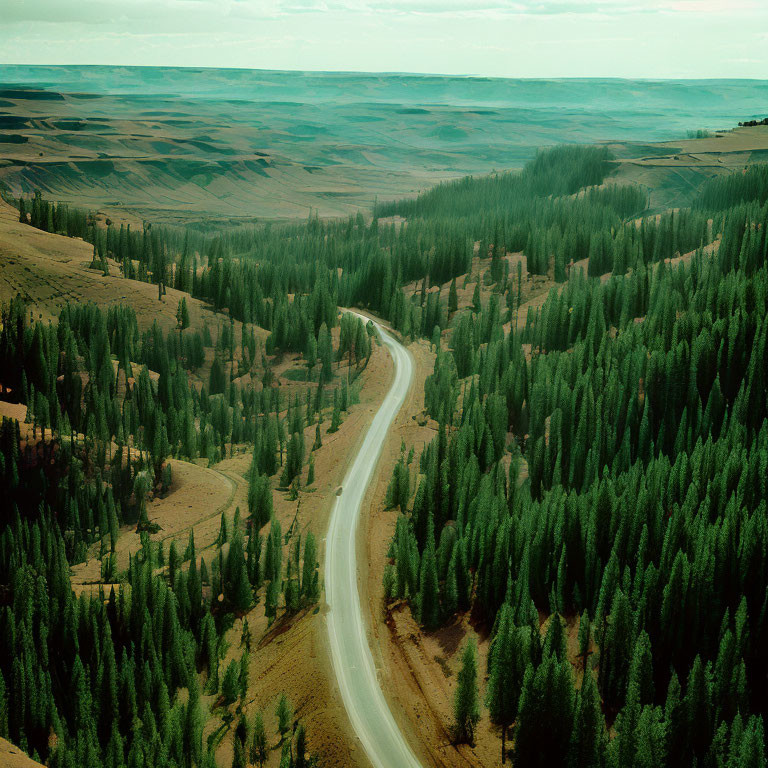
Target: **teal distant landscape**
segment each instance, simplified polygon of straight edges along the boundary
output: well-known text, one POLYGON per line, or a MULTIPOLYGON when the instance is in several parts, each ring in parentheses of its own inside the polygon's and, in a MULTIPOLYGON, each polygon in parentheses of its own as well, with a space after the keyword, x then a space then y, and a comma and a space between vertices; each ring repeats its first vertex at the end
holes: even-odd
POLYGON ((329 73, 218 69, 46 66, 0 66, 0 177, 16 194, 39 188, 51 197, 90 206, 119 208, 139 216, 148 211, 171 218, 213 216, 227 218, 304 217, 313 209, 324 215, 345 215, 382 199, 410 195, 446 177, 519 167, 541 146, 565 143, 669 141, 683 139, 691 132, 732 128, 737 122, 765 117, 768 81, 746 80, 663 81, 604 79, 519 80, 410 74, 329 73))

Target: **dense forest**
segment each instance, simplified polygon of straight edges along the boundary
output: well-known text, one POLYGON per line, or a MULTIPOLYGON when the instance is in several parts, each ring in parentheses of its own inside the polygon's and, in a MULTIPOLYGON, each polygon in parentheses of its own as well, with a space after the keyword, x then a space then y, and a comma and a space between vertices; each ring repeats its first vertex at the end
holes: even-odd
MULTIPOLYGON (((132 310, 125 306, 103 313, 94 305, 65 307, 56 325, 28 324, 26 306, 18 299, 4 309, 0 334, 0 369, 4 371, 4 385, 28 403, 28 426, 4 418, 0 430, 0 485, 4 499, 0 521, 0 583, 3 587, 0 675, 0 734, 52 766, 213 766, 216 746, 230 725, 235 729, 235 764, 263 763, 267 752, 263 723, 239 715, 247 689, 247 662, 251 639, 244 635, 242 659, 220 670, 221 637, 228 627, 262 598, 267 617, 293 612, 320 599, 317 548, 313 534, 292 537, 287 564, 282 561, 283 534, 272 514, 271 475, 283 486, 294 485, 307 460, 302 440, 306 419, 319 426, 326 403, 320 383, 304 402, 282 402, 278 388, 242 389, 231 383, 217 396, 191 384, 182 364, 173 355, 175 333, 163 340, 156 327, 140 339, 132 310), (207 440, 224 450, 245 446, 253 452, 247 516, 222 519, 216 555, 200 558, 192 532, 183 553, 149 538, 155 530, 146 513, 148 497, 165 492, 172 481, 168 456, 204 456, 207 440), (73 592, 68 567, 90 556, 100 557, 103 584, 98 593, 73 592), (142 545, 124 573, 117 573, 115 549, 120 527, 129 523, 141 532, 142 545), (224 723, 204 744, 201 693, 215 696, 215 711, 224 723), (150 378, 148 364, 160 375, 150 378)), ((288 739, 285 713, 279 733, 287 767, 310 765, 301 724, 288 739)), ((342 338, 357 337, 361 322, 344 316, 342 338)), ((338 423, 348 388, 335 392, 332 421, 338 423)))
MULTIPOLYGON (((143 333, 131 306, 66 305, 55 324, 34 320, 35 312, 18 297, 3 308, 0 329, 0 366, 3 397, 27 405, 27 424, 3 418, 0 434, 0 484, 4 497, 0 519, 0 734, 50 766, 215 766, 220 740, 232 732, 233 766, 262 765, 277 748, 285 768, 314 765, 304 728, 284 696, 278 702, 279 743, 272 744, 261 715, 245 716, 249 653, 258 653, 245 621, 239 659, 225 664, 227 629, 259 602, 269 622, 317 603, 320 597, 317 546, 313 533, 283 532, 273 513, 273 487, 284 487, 294 499, 302 482, 314 483, 313 451, 322 445, 322 434, 335 431, 360 390, 356 376, 372 354, 373 335, 357 317, 338 312, 327 269, 305 277, 307 292, 291 282, 290 270, 272 269, 271 283, 261 283, 269 296, 249 305, 271 330, 264 344, 252 323, 236 323, 228 285, 240 285, 241 276, 229 272, 237 262, 221 258, 195 271, 201 290, 218 310, 218 290, 229 303, 214 326, 191 327, 186 297, 178 302, 177 328, 163 333, 156 321, 143 333), (197 550, 193 531, 183 547, 151 537, 159 528, 147 515, 148 500, 165 495, 173 484, 171 457, 214 464, 233 452, 251 453, 246 512, 223 518, 213 554, 197 550), (290 352, 301 352, 303 373, 288 396, 279 387, 273 367, 290 352), (102 561, 99 589, 73 589, 69 567, 92 558, 102 561), (125 525, 141 533, 141 548, 120 571, 115 547, 125 525), (315 445, 303 444, 307 429, 315 431, 315 445), (288 303, 283 286, 289 282, 296 292, 288 303), (202 738, 212 717, 219 726, 202 738)), ((148 227, 136 238, 127 229, 81 228, 91 217, 36 197, 20 213, 31 225, 94 240, 94 268, 105 270, 123 246, 125 279, 157 280, 159 298, 184 265, 185 235, 148 227)))
MULTIPOLYGON (((180 303, 177 332, 140 331, 130 308, 66 307, 55 326, 31 322, 21 300, 5 308, 0 339, 1 382, 28 406, 33 439, 23 439, 17 423, 4 422, 0 436, 0 479, 7 502, 0 523, 0 578, 3 616, 0 640, 0 733, 54 766, 213 766, 215 743, 203 744, 201 691, 214 691, 233 708, 247 686, 242 667, 219 670, 217 644, 228 618, 262 596, 272 615, 319 599, 315 541, 309 538, 283 564, 280 527, 272 517, 272 486, 294 487, 308 459, 303 433, 329 410, 333 430, 353 397, 352 385, 334 380, 334 361, 363 366, 373 344, 369 329, 337 308, 358 305, 387 318, 403 338, 428 337, 438 352, 423 394, 437 436, 418 456, 404 450, 387 492, 387 505, 399 511, 384 584, 389 598, 407 600, 427 632, 466 614, 491 640, 486 670, 479 669, 475 646, 466 645, 456 691, 455 740, 471 742, 480 716, 498 725, 502 758, 522 767, 764 766, 768 623, 767 517, 768 405, 766 401, 768 166, 705 183, 692 208, 645 217, 646 193, 639 186, 605 183, 612 160, 604 148, 565 147, 542 152, 522 171, 444 183, 414 199, 378 205, 372 218, 261 225, 206 232, 145 226, 139 232, 36 197, 19 203, 21 221, 93 243, 93 268, 107 272, 116 263, 123 276, 181 289, 221 313, 219 328, 190 328, 180 303), (206 566, 191 541, 182 556, 146 541, 125 574, 115 574, 111 558, 118 526, 129 523, 150 531, 143 500, 172 483, 167 457, 220 459, 237 445, 253 452, 247 515, 230 529, 223 521, 218 559, 206 566), (103 599, 72 593, 67 569, 97 546, 110 587, 103 599), (307 370, 305 395, 283 402, 270 370, 286 354, 302 354, 307 370), (537 279, 550 290, 541 307, 524 306, 537 279), (476 287, 470 306, 459 303, 457 282, 476 287), (259 369, 259 386, 238 384, 239 373, 259 369), (269 333, 262 347, 251 332, 255 324, 269 333)), ((264 723, 236 718, 236 765, 258 764, 264 723)), ((279 734, 287 765, 307 766, 303 730, 291 737, 279 734)))
MULTIPOLYGON (((420 623, 429 631, 467 611, 491 637, 484 697, 488 716, 500 729, 503 760, 510 754, 515 766, 764 766, 764 717, 768 704, 768 587, 767 552, 768 403, 766 399, 768 165, 706 183, 692 208, 643 219, 631 216, 643 203, 637 189, 586 186, 602 180, 593 165, 598 152, 570 149, 541 156, 519 177, 464 180, 388 208, 391 212, 432 221, 435 228, 462 213, 489 260, 489 300, 450 314, 449 348, 440 350, 425 389, 426 406, 439 431, 419 458, 415 494, 411 494, 412 469, 404 455, 392 475, 387 502, 401 510, 384 584, 391 598, 408 598, 420 623), (557 276, 566 258, 569 277, 517 326, 503 327, 516 310, 497 258, 498 241, 503 259, 511 249, 524 252, 533 268, 557 276)), ((465 653, 456 702, 456 738, 469 741, 480 714, 475 655, 471 644, 465 653)))

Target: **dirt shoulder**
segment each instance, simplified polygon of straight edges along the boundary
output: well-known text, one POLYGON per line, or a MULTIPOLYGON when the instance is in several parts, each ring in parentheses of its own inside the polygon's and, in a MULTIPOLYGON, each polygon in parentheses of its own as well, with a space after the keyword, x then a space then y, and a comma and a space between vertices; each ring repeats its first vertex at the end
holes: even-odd
MULTIPOLYGON (((276 622, 269 628, 264 613, 263 596, 260 592, 260 602, 245 616, 253 639, 250 657, 248 699, 245 710, 249 717, 262 710, 268 733, 275 734, 274 709, 280 693, 285 693, 306 728, 310 751, 319 756, 322 765, 368 768, 369 764, 352 728, 336 685, 327 638, 324 596, 319 604, 292 617, 283 616, 280 608, 276 622)), ((275 489, 274 498, 275 515, 285 535, 293 524, 293 537, 282 553, 284 564, 296 536, 312 531, 318 542, 318 559, 322 567, 325 555, 325 538, 337 488, 391 384, 393 373, 392 360, 383 346, 375 345, 371 358, 361 376, 363 382, 359 403, 351 407, 336 434, 327 434, 328 418, 322 426, 322 447, 314 452, 316 482, 308 488, 303 485, 297 500, 291 501, 287 492, 275 489)), ((226 636, 230 646, 220 668, 240 657, 243 619, 238 619, 226 636)), ((244 478, 251 456, 244 454, 217 464, 216 469, 228 476, 244 478)), ((232 758, 232 735, 230 731, 216 754, 220 765, 230 765, 232 758)), ((304 432, 307 447, 313 445, 315 427, 304 432)), ((279 750, 273 750, 268 765, 279 763, 279 750)), ((240 501, 241 512, 246 504, 240 501)), ((306 466, 302 480, 306 481, 306 466)))
MULTIPOLYGON (((432 373, 435 355, 427 341, 419 340, 408 345, 414 364, 414 378, 410 391, 387 439, 374 480, 364 502, 360 545, 360 584, 363 604, 367 605, 369 639, 383 689, 401 729, 425 766, 482 765, 479 761, 468 760, 450 744, 447 728, 452 694, 452 679, 445 674, 451 655, 434 647, 440 640, 424 636, 405 605, 390 610, 385 608, 382 580, 387 560, 387 552, 395 527, 398 512, 384 509, 384 498, 393 468, 399 457, 402 441, 409 448, 414 445, 417 455, 436 433, 436 425, 424 418, 424 380, 432 373)), ((446 637, 444 641, 455 651, 459 644, 446 637)), ((449 628, 447 635, 458 635, 449 628)), ((412 481, 416 468, 412 465, 412 481)))
POLYGON ((383 577, 389 545, 394 533, 398 511, 383 508, 387 485, 400 454, 401 441, 415 449, 415 458, 411 466, 412 494, 415 490, 418 455, 437 433, 437 423, 426 418, 424 411, 424 381, 433 371, 435 355, 427 341, 422 339, 407 346, 414 360, 414 379, 407 398, 391 430, 381 456, 376 475, 363 505, 363 523, 360 534, 359 579, 363 605, 367 605, 369 642, 378 668, 380 683, 397 722, 425 768, 480 768, 499 762, 500 738, 486 716, 477 727, 475 747, 452 745, 449 731, 452 721, 453 699, 461 651, 468 637, 474 636, 478 644, 478 662, 480 690, 483 694, 489 637, 477 633, 468 614, 433 632, 427 633, 416 622, 406 602, 387 604, 384 599, 383 577))

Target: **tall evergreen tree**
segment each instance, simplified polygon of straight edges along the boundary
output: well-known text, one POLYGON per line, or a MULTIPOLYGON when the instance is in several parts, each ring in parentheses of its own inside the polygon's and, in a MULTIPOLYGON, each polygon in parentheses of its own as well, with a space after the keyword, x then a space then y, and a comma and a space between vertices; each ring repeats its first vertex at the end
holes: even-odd
POLYGON ((474 730, 480 716, 479 697, 477 679, 477 651, 474 639, 469 639, 462 653, 461 667, 457 679, 457 685, 454 696, 454 738, 457 743, 474 743, 474 730))

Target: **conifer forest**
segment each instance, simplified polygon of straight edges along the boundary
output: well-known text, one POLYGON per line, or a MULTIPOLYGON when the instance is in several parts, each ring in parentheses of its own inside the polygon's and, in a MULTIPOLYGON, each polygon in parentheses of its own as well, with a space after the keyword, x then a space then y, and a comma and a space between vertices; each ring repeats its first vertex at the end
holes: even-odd
POLYGON ((567 145, 539 151, 521 170, 462 177, 348 217, 201 226, 113 223, 38 192, 10 198, 23 226, 87 242, 93 274, 143 283, 166 305, 173 289, 176 324, 144 323, 130 304, 67 303, 50 323, 20 294, 3 305, 0 323, 0 400, 26 406, 25 421, 3 417, 0 433, 0 735, 49 768, 323 767, 322 738, 282 689, 256 703, 249 687, 250 660, 268 650, 253 626, 257 612, 276 635, 296 616, 323 611, 325 530, 287 531, 275 515, 275 498, 304 503, 316 482, 315 455, 342 428, 365 392, 368 362, 384 349, 374 325, 345 310, 355 308, 385 323, 406 347, 419 344, 432 356, 419 398, 432 439, 402 446, 382 501, 392 523, 379 614, 399 604, 427 638, 453 626, 472 627, 463 638, 450 679, 452 714, 445 727, 450 750, 473 746, 481 729, 492 734, 496 763, 522 768, 764 768, 768 686, 768 163, 705 180, 688 206, 654 210, 647 187, 613 179, 614 157, 608 147, 567 145), (151 504, 174 490, 174 460, 212 469, 233 455, 247 455, 247 501, 232 518, 209 509, 219 533, 211 546, 164 536, 151 504), (99 563, 89 584, 72 584, 73 568, 99 563), (141 546, 125 557, 120 542, 126 530, 138 534, 141 546), (293 361, 291 388, 277 385, 286 360, 293 361), (192 322, 198 305, 211 309, 214 321, 192 322))

